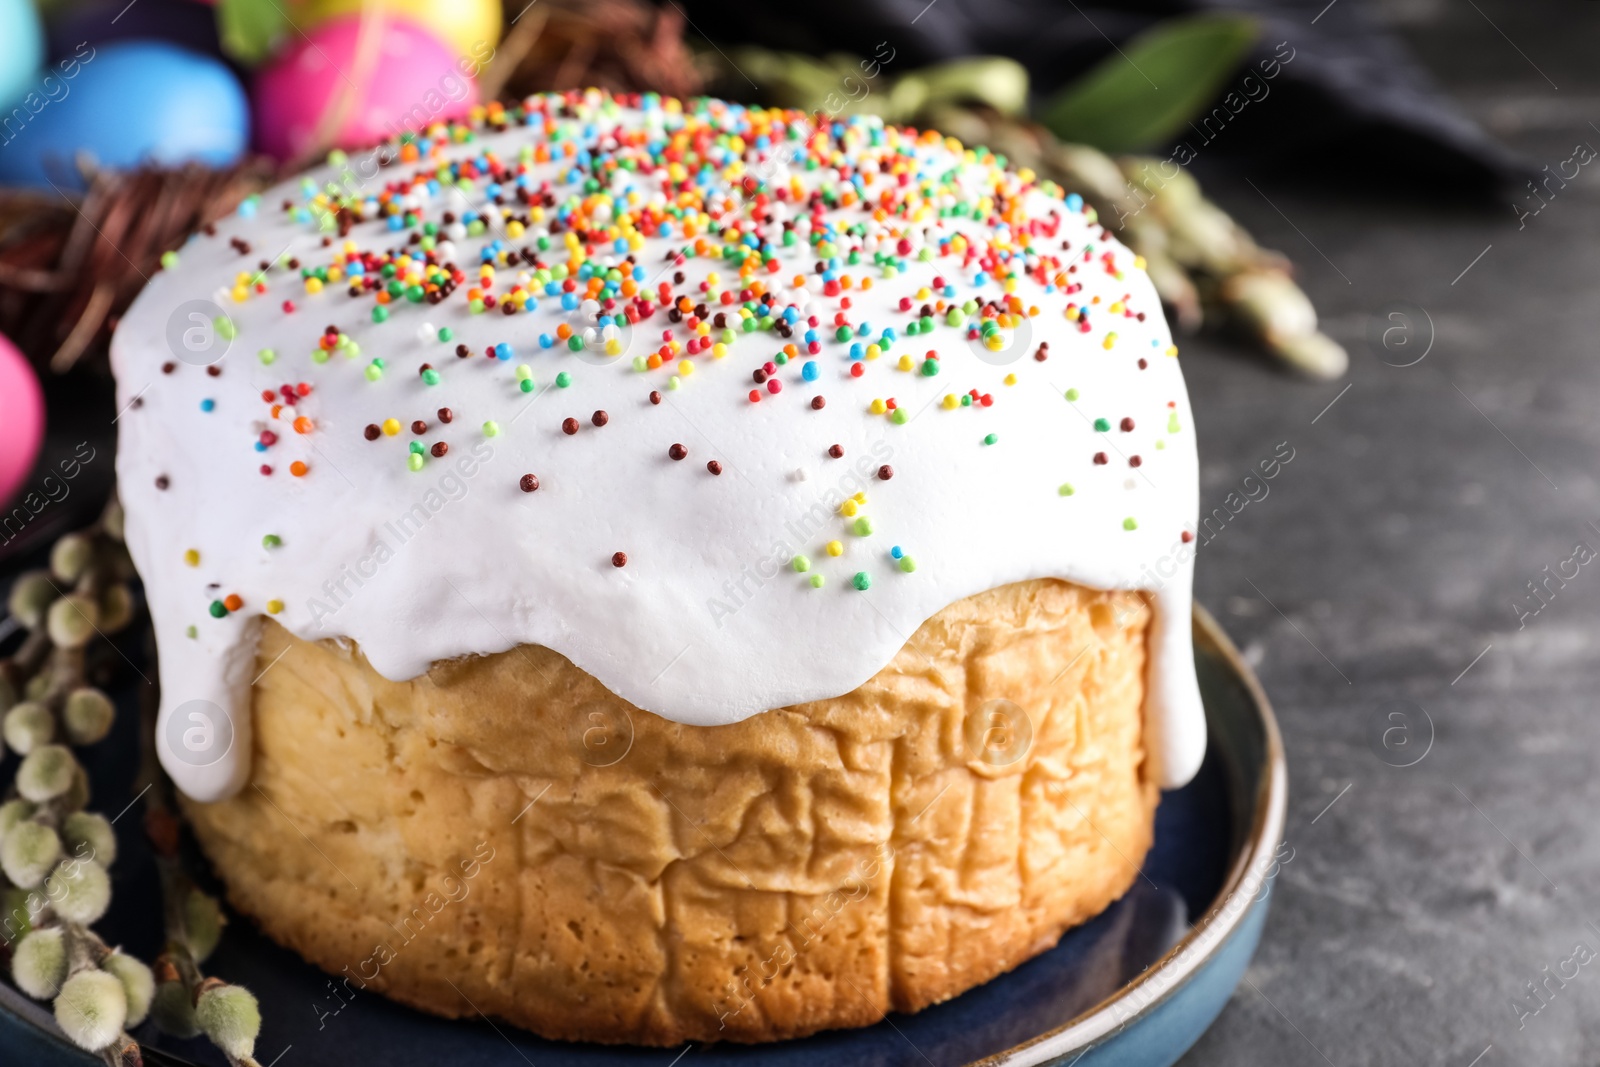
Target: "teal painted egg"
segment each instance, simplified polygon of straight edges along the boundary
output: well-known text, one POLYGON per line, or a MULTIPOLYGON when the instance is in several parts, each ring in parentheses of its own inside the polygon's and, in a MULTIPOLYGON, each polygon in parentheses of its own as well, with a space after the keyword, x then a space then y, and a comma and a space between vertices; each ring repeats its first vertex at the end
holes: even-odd
POLYGON ((0 103, 20 96, 34 79, 44 60, 44 37, 39 19, 31 0, 0 0, 0 103))

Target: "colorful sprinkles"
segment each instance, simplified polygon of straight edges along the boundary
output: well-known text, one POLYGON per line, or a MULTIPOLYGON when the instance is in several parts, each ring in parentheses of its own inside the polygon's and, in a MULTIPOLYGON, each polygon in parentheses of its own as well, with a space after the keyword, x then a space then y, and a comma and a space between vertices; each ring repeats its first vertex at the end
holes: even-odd
MULTIPOLYGON (((1105 297, 1084 292, 1090 273, 1117 281, 1143 264, 1122 249, 1060 240, 1068 214, 1094 215, 1080 198, 936 133, 886 127, 869 118, 823 122, 802 112, 594 92, 534 95, 516 106, 486 105, 469 122, 433 125, 397 147, 398 164, 371 183, 302 182, 302 197, 283 200, 280 211, 321 239, 321 252, 261 262, 261 271, 224 278, 220 289, 238 304, 263 299, 277 316, 315 308, 334 318, 307 349, 256 348, 260 367, 290 367, 314 381, 286 381, 261 391, 263 408, 248 441, 261 476, 328 477, 315 459, 321 435, 343 424, 315 409, 318 376, 356 374, 373 407, 356 426, 375 453, 416 473, 468 446, 459 431, 476 423, 483 439, 528 434, 543 419, 516 420, 545 382, 567 391, 594 368, 651 378, 645 398, 594 411, 560 418, 562 437, 578 437, 622 419, 602 440, 647 443, 650 452, 681 462, 691 449, 654 429, 640 436, 635 413, 718 389, 730 417, 761 419, 771 404, 801 404, 839 419, 823 394, 859 389, 843 403, 867 420, 866 442, 906 426, 924 407, 953 413, 995 408, 994 377, 1021 392, 1048 369, 1087 359, 1149 365, 1118 342, 1117 325, 1158 310, 1118 287, 1105 297), (1052 362, 1049 343, 1026 346, 1028 321, 1042 314, 1034 294, 1056 294, 1051 305, 1091 343, 1052 362), (453 384, 472 374, 492 375, 506 390, 494 411, 472 411, 453 384), (499 339, 475 348, 458 340, 466 318, 492 316, 499 339), (530 141, 506 156, 477 137, 516 126, 530 130, 530 141), (1032 358, 989 376, 964 354, 989 362, 1009 351, 1032 358), (428 344, 431 363, 407 358, 405 345, 428 344), (519 328, 517 316, 542 312, 538 329, 519 328), (788 166, 766 165, 780 145, 788 166), (881 320, 861 305, 895 309, 881 320)), ((909 451, 898 461, 861 467, 899 501, 927 477, 909 451)), ((839 506, 837 534, 875 535, 863 492, 839 506)), ((1139 434, 1134 417, 1111 412, 1092 418, 1095 434, 1139 434)), ((1109 491, 1097 469, 1090 484, 1055 486, 1060 497, 1109 491)), ((826 584, 809 555, 789 561, 814 589, 826 584)), ((917 563, 895 544, 887 566, 910 575, 917 563)), ((820 564, 846 554, 845 540, 821 540, 820 564)), ((208 604, 216 619, 241 609, 238 594, 208 604)), ((843 461, 844 443, 814 439, 807 446, 843 461)), ((522 494, 538 491, 541 479, 530 471, 516 478, 522 494)), ((228 340, 240 324, 224 314, 212 324, 228 340)), ((865 592, 873 576, 857 569, 849 584, 865 592)), ((981 447, 997 445, 998 432, 976 435, 981 447)), ((176 269, 180 256, 167 251, 161 268, 176 269)), ((711 458, 704 468, 718 477, 725 463, 711 458)), ((263 548, 281 548, 279 535, 265 534, 263 548)), ((217 412, 217 399, 205 396, 199 410, 217 412)), ((188 549, 184 562, 199 567, 199 549, 188 549)), ((252 199, 247 217, 272 208, 252 199)), ((1164 433, 1182 429, 1172 409, 1164 433)), ((713 479, 695 492, 719 492, 713 479)), ((1076 405, 1079 388, 1060 394, 1076 405)))

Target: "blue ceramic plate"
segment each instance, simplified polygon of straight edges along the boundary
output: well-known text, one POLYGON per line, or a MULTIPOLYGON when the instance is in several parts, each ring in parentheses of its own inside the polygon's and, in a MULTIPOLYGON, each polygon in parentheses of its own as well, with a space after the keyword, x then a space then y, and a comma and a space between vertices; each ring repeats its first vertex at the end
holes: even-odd
MULTIPOLYGON (((237 921, 206 970, 249 986, 260 996, 265 1020, 256 1055, 264 1067, 366 1064, 473 1067, 671 1067, 682 1056, 686 1067, 798 1067, 820 1063, 886 1067, 1033 1067, 1166 1067, 1179 1058, 1214 1020, 1231 995, 1257 945, 1266 914, 1286 803, 1286 774, 1276 723, 1258 683, 1213 619, 1197 608, 1194 621, 1197 666, 1210 730, 1210 751, 1194 783, 1165 795, 1157 813, 1155 842, 1140 878, 1126 896, 1097 918, 1065 935, 1057 947, 982 987, 915 1015, 892 1015, 875 1026, 767 1046, 687 1046, 677 1051, 552 1043, 496 1024, 445 1021, 417 1013, 372 995, 359 995, 333 1015, 326 976, 237 921)), ((153 873, 134 816, 118 825, 125 851, 116 868, 116 907, 103 928, 110 939, 149 959, 156 949, 139 918, 158 913, 153 873)), ((0 1063, 90 1067, 99 1062, 66 1046, 45 1009, 0 983, 0 1063)), ((145 1027, 134 1036, 149 1041, 148 1063, 223 1065, 217 1053, 202 1041, 176 1041, 145 1027)), ((90 767, 98 782, 112 779, 95 806, 109 813, 126 770, 90 767)))

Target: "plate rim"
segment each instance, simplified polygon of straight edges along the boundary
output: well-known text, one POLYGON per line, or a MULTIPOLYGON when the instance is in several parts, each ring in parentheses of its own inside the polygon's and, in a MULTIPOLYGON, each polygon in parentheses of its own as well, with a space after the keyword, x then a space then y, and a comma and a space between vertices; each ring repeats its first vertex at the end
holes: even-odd
POLYGON ((1199 603, 1192 604, 1192 624, 1197 637, 1212 647, 1243 685, 1262 724, 1265 738, 1254 815, 1246 843, 1201 919, 1155 963, 1117 991, 1065 1023, 1000 1052, 970 1062, 964 1067, 1041 1067, 1076 1051, 1082 1055, 1115 1031, 1127 1029, 1145 1019, 1186 986, 1188 981, 1231 940, 1233 934, 1253 911, 1255 895, 1265 887, 1266 873, 1282 840, 1287 804, 1287 762, 1275 713, 1256 675, 1216 619, 1199 603), (1130 1012, 1121 1012, 1128 1001, 1159 981, 1162 987, 1130 1012), (1253 875, 1263 882, 1243 898, 1238 893, 1253 875), (1227 909, 1236 898, 1248 901, 1230 913, 1227 909))
MULTIPOLYGON (((1187 985, 1187 981, 1221 950, 1255 909, 1250 902, 1230 913, 1225 910, 1232 899, 1254 899, 1260 887, 1251 890, 1248 898, 1238 898, 1239 890, 1253 874, 1262 879, 1282 839, 1287 803, 1287 763, 1274 711, 1255 674, 1216 619, 1199 603, 1192 605, 1192 624, 1197 637, 1217 653, 1244 687, 1263 726, 1265 740, 1254 815, 1245 848, 1238 855, 1203 917, 1163 956, 1132 981, 1071 1020, 1002 1051, 969 1062, 964 1067, 1040 1067, 1071 1053, 1085 1053, 1109 1034, 1133 1026, 1149 1016, 1187 985), (1132 1011, 1119 1015, 1119 1008, 1159 980, 1162 988, 1132 1011), (1192 951, 1204 941, 1203 951, 1192 951)), ((0 1008, 59 1047, 59 1054, 89 1057, 68 1043, 45 1007, 25 997, 7 983, 0 983, 0 1008)), ((168 1063, 186 1062, 173 1057, 168 1063)))

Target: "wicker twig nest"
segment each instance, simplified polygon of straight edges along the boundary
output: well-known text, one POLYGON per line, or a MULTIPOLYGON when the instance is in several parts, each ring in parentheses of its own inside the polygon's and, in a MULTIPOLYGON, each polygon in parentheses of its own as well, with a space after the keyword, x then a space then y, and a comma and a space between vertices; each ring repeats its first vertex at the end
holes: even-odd
MULTIPOLYGON (((244 197, 267 188, 281 173, 275 164, 259 157, 222 170, 194 165, 111 173, 84 165, 87 193, 0 188, 0 332, 28 354, 38 368, 62 372, 78 363, 103 361, 111 329, 158 265, 163 252, 176 248, 187 236, 235 210, 244 197)), ((700 91, 704 80, 683 38, 684 17, 672 6, 658 8, 641 0, 508 0, 505 13, 507 32, 479 83, 484 98, 519 99, 534 91, 578 86, 690 96, 700 91)))

